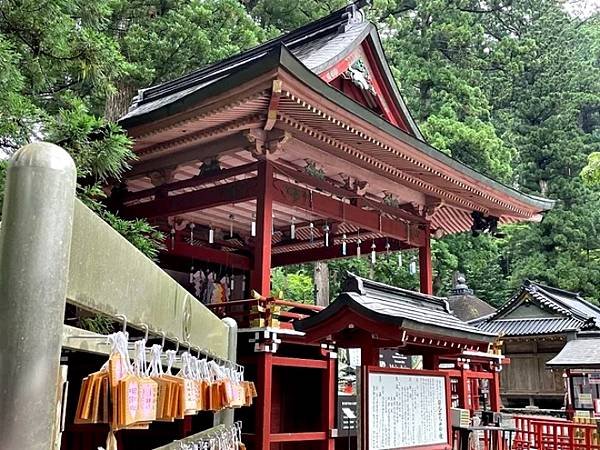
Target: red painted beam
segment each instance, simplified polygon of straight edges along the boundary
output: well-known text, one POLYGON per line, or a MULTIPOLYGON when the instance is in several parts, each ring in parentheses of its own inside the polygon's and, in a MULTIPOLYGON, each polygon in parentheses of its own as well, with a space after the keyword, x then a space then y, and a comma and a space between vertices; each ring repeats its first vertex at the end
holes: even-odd
POLYGON ((261 160, 258 165, 258 172, 257 181, 255 189, 257 206, 256 207, 257 230, 255 242, 254 261, 254 266, 251 276, 251 280, 250 287, 255 290, 261 295, 269 298, 271 287, 270 282, 272 234, 273 212, 273 168, 269 160, 261 160))
POLYGON ((328 365, 326 360, 316 360, 312 359, 300 358, 284 357, 274 356, 271 363, 275 366, 294 367, 304 368, 323 369, 321 370, 327 369, 328 365))
POLYGON ((212 187, 172 196, 160 197, 150 201, 121 208, 121 215, 128 218, 134 218, 143 217, 147 218, 171 216, 237 202, 247 201, 255 198, 257 191, 257 178, 249 178, 242 180, 236 181, 212 187))
POLYGON ((377 232, 398 240, 408 243, 412 246, 419 247, 425 245, 425 232, 420 227, 386 217, 375 211, 369 211, 333 198, 281 180, 274 180, 274 187, 273 200, 286 205, 295 207, 318 214, 332 220, 350 223, 367 230, 377 232))
POLYGON ((358 206, 370 208, 391 214, 396 217, 415 223, 426 223, 425 219, 415 214, 400 207, 394 207, 383 203, 368 199, 365 197, 347 189, 338 186, 331 180, 326 179, 322 180, 304 172, 286 167, 281 164, 273 163, 275 171, 284 175, 287 177, 306 185, 311 186, 340 198, 351 199, 355 199, 358 206))
POLYGON ((208 175, 200 175, 170 183, 165 184, 152 188, 134 192, 129 192, 123 195, 122 201, 125 203, 132 201, 139 200, 177 190, 205 185, 213 183, 244 174, 250 173, 256 170, 257 166, 256 162, 243 165, 222 170, 216 174, 208 175))
POLYGON ((174 248, 170 247, 172 243, 168 242, 168 248, 163 253, 171 255, 178 256, 205 262, 217 264, 241 270, 251 270, 252 266, 251 259, 245 256, 237 254, 232 252, 228 252, 205 246, 193 246, 189 244, 181 242, 175 242, 174 248))
MULTIPOLYGON (((311 441, 321 441, 327 439, 327 432, 299 432, 297 433, 275 433, 270 435, 270 439, 272 443, 294 442, 311 441)), ((269 447, 263 447, 261 450, 267 449, 269 447)))
MULTIPOLYGON (((290 252, 274 254, 272 257, 272 266, 275 267, 318 261, 343 258, 341 245, 326 247, 321 247, 309 250, 301 250, 290 252)), ((411 247, 407 245, 394 240, 387 240, 390 245, 390 251, 404 250, 411 247)), ((367 240, 361 243, 361 254, 368 257, 371 251, 371 247, 373 240, 367 240)), ((346 246, 347 257, 356 257, 357 243, 353 242, 348 242, 346 246)), ((379 254, 385 251, 386 238, 379 238, 374 240, 376 247, 379 254)))

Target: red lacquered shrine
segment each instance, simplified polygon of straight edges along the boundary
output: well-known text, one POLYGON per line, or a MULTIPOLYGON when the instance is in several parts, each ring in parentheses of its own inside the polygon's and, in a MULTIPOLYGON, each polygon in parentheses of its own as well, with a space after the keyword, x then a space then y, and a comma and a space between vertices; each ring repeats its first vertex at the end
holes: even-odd
MULTIPOLYGON (((272 267, 382 252, 417 249, 421 292, 432 295, 432 275, 430 237, 465 231, 494 232, 498 224, 538 219, 553 202, 526 195, 482 175, 427 144, 410 115, 391 74, 377 30, 355 3, 322 19, 241 54, 163 84, 141 90, 121 122, 135 142, 137 158, 122 185, 114 187, 110 203, 127 217, 147 217, 169 236, 159 263, 214 310, 240 319, 240 360, 255 367, 259 392, 255 418, 245 424, 255 449, 333 448, 336 379, 335 344, 309 339, 290 322, 312 315, 320 309, 270 298, 272 267)), ((484 349, 469 341, 467 348, 484 349)), ((418 339, 430 340, 424 331, 418 339)))

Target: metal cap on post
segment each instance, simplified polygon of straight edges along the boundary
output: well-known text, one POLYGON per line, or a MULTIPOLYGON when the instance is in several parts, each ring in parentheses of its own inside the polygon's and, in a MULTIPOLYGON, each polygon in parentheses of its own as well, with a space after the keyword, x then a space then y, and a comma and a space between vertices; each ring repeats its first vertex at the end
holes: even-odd
MULTIPOLYGON (((233 318, 226 317, 221 320, 222 322, 229 327, 228 334, 228 360, 235 363, 237 360, 237 334, 238 328, 237 323, 233 318)), ((215 414, 214 419, 214 425, 220 425, 231 426, 234 422, 234 409, 227 409, 215 414)))
POLYGON ((8 166, 0 235, 0 406, 0 448, 4 450, 47 450, 52 448, 56 431, 54 426, 59 396, 59 367, 75 196, 76 170, 73 160, 65 150, 50 143, 34 143, 21 148, 11 159, 8 166))

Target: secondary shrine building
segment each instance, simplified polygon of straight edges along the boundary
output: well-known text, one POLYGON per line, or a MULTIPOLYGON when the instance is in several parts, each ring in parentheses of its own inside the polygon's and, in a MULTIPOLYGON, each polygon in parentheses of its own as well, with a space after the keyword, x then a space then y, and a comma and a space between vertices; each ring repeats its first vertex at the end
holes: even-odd
POLYGON ((485 371, 498 366, 500 358, 485 356, 492 335, 452 322, 445 302, 433 297, 430 238, 466 231, 495 233, 498 224, 539 219, 554 202, 521 193, 472 169, 427 144, 410 115, 388 66, 377 30, 355 3, 326 17, 245 52, 163 84, 141 90, 120 122, 134 140, 137 157, 123 185, 112 188, 111 203, 123 216, 147 218, 169 236, 159 263, 216 312, 236 317, 240 326, 239 357, 256 379, 259 393, 254 418, 246 420, 251 449, 334 448, 334 422, 336 390, 335 341, 362 348, 365 364, 377 363, 379 348, 405 346, 405 353, 421 353, 429 370, 439 370, 442 359, 458 378, 463 407, 474 404, 464 398, 473 394, 468 377, 498 378, 485 371), (418 250, 418 270, 422 297, 411 297, 389 287, 371 286, 362 297, 351 295, 334 308, 324 309, 270 298, 272 267, 408 249, 418 250), (415 301, 416 315, 398 308, 387 309, 386 302, 415 301), (384 291, 389 298, 367 307, 369 295, 379 296, 384 291), (427 307, 439 314, 440 324, 429 324, 427 307), (469 361, 474 369, 466 376, 460 370, 469 361))

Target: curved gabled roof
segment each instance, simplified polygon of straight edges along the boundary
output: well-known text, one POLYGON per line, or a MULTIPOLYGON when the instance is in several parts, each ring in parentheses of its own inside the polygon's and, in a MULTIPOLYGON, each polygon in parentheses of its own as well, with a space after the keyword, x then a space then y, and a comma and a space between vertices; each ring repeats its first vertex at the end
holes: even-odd
POLYGON ((456 338, 477 341, 491 341, 495 335, 479 329, 459 319, 450 313, 447 301, 443 298, 420 293, 377 282, 349 273, 346 279, 344 290, 329 306, 312 317, 294 322, 295 328, 301 331, 307 331, 314 327, 319 325, 336 316, 345 309, 349 309, 363 316, 382 323, 392 323, 404 328, 428 333, 439 336, 451 336, 456 338))
POLYGON ((199 89, 204 88, 255 59, 264 57, 267 53, 284 45, 303 65, 317 75, 321 75, 346 58, 368 38, 374 52, 386 86, 390 94, 390 99, 402 114, 400 120, 408 125, 407 131, 422 140, 421 133, 411 116, 394 80, 385 57, 377 29, 371 22, 362 20, 362 13, 359 9, 363 3, 356 2, 321 19, 278 37, 263 44, 214 64, 191 72, 181 77, 139 91, 128 113, 120 119, 123 125, 128 126, 137 122, 134 117, 143 116, 160 109, 199 89))
MULTIPOLYGON (((554 201, 526 194, 486 176, 430 146, 423 140, 402 99, 389 69, 376 28, 373 24, 360 20, 354 4, 322 19, 250 50, 168 82, 139 91, 128 113, 120 121, 136 140, 136 150, 151 160, 153 152, 173 152, 189 147, 207 127, 235 127, 238 121, 251 123, 262 120, 272 112, 269 106, 273 90, 269 84, 280 82, 276 126, 292 128, 297 135, 313 138, 320 150, 342 160, 361 165, 375 176, 395 182, 400 193, 405 186, 422 196, 419 207, 430 212, 431 227, 449 234, 468 230, 473 222, 471 211, 479 211, 506 223, 539 219, 541 213, 553 207, 554 201), (334 76, 341 62, 348 63, 348 56, 358 48, 368 50, 371 67, 377 72, 393 117, 398 116, 398 126, 329 84, 326 80, 334 76)), ((385 189, 395 196, 394 188, 385 189)))
POLYGON ((519 291, 493 314, 470 322, 470 323, 487 332, 502 333, 507 336, 516 336, 561 333, 572 331, 586 330, 600 327, 600 308, 585 300, 577 293, 564 290, 534 282, 525 280, 519 291), (546 310, 554 313, 555 317, 537 317, 515 318, 506 317, 511 313, 516 310, 526 301, 532 301, 546 310))

